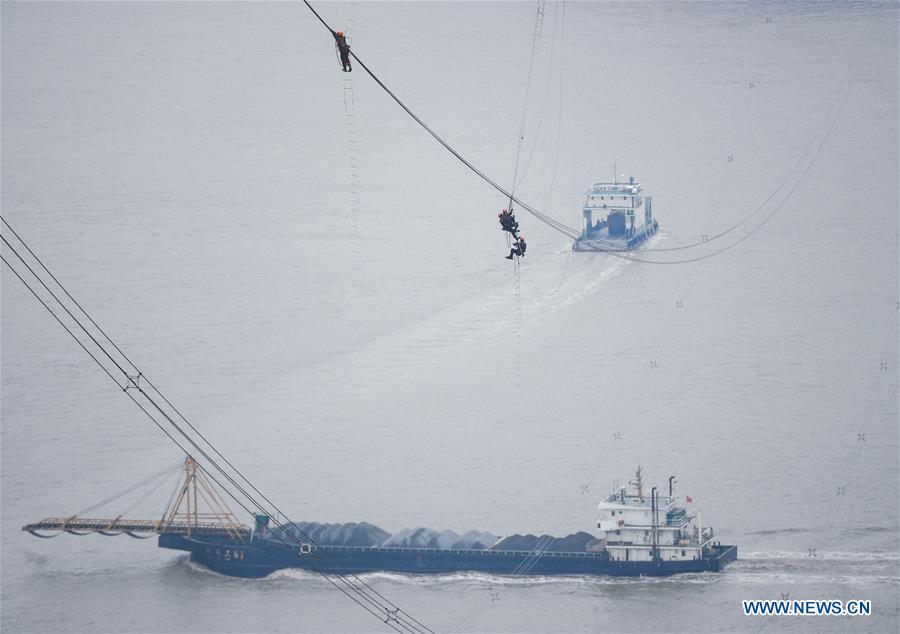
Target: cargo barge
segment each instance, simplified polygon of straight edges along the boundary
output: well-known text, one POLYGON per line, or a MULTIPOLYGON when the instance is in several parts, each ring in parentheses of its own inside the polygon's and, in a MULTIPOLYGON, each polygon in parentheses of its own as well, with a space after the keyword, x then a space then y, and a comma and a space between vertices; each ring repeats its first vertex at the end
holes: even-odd
POLYGON ((253 529, 238 522, 189 458, 181 492, 160 521, 51 518, 22 527, 26 531, 45 538, 47 530, 81 535, 93 532, 105 535, 157 533, 159 547, 188 552, 192 560, 220 574, 259 579, 285 567, 351 573, 386 571, 405 573, 446 573, 470 571, 501 575, 575 575, 664 576, 682 573, 720 572, 737 557, 737 547, 715 542, 713 528, 702 526, 700 512, 690 510, 672 490, 674 477, 670 478, 668 495, 662 497, 655 486, 646 496, 639 468, 631 492, 624 486, 610 493, 598 506, 600 515, 595 533, 580 532, 564 537, 517 535, 501 538, 473 531, 461 536, 446 530, 441 533, 427 529, 408 530, 392 535, 370 524, 273 523, 269 515, 256 515, 253 529), (214 509, 205 512, 197 509, 197 500, 214 500, 214 509))

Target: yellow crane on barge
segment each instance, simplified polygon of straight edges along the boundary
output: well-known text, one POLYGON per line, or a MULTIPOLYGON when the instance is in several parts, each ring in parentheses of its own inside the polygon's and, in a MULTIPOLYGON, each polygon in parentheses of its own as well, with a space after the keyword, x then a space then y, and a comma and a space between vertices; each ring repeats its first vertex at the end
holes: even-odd
POLYGON ((184 535, 190 537, 196 535, 212 535, 227 536, 239 542, 249 541, 252 532, 250 527, 240 522, 192 457, 188 456, 183 462, 181 478, 169 504, 159 520, 125 519, 121 516, 110 519, 87 518, 74 515, 67 517, 48 517, 37 522, 23 526, 22 530, 42 538, 52 538, 64 533, 77 535, 98 534, 106 536, 126 534, 139 540, 162 534, 184 535), (49 531, 56 534, 44 534, 49 531))

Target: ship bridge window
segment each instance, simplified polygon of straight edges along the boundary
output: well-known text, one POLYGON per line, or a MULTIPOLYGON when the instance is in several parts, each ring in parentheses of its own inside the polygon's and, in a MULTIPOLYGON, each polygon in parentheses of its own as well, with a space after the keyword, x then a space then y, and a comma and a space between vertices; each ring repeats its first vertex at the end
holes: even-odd
POLYGON ((612 510, 611 512, 611 516, 615 516, 615 510, 612 510))

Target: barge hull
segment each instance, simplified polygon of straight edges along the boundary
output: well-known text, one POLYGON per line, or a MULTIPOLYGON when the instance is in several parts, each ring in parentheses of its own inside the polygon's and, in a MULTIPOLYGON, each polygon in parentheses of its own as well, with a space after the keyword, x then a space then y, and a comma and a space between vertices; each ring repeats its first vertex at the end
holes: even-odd
POLYGON ((425 549, 411 548, 360 547, 310 545, 308 552, 300 553, 298 548, 263 539, 256 539, 245 542, 216 537, 187 537, 182 535, 162 534, 159 538, 159 546, 189 552, 192 560, 216 572, 234 577, 261 578, 283 568, 299 568, 320 572, 327 566, 345 573, 362 573, 379 571, 430 574, 470 571, 504 575, 522 574, 555 576, 562 575, 661 576, 683 573, 720 572, 737 557, 737 546, 714 546, 710 555, 701 559, 676 561, 611 561, 605 552, 544 552, 537 558, 530 551, 425 549))

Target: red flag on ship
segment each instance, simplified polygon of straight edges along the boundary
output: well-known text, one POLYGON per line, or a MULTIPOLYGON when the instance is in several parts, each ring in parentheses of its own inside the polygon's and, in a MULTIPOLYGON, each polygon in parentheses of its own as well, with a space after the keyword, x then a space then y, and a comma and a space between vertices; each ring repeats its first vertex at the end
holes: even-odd
POLYGON ((686 498, 685 498, 687 503, 692 503, 693 501, 692 497, 690 496, 686 496, 686 498))

